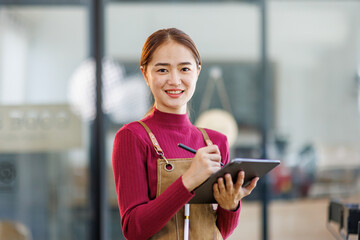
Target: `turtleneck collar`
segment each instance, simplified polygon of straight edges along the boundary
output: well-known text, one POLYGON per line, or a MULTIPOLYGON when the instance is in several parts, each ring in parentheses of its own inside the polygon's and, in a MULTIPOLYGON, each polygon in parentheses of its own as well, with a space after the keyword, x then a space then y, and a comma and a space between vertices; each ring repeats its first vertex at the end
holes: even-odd
POLYGON ((150 119, 157 120, 155 121, 163 126, 173 126, 182 127, 190 125, 192 125, 189 119, 188 114, 177 114, 162 112, 159 110, 155 108, 154 108, 153 112, 144 119, 150 119))

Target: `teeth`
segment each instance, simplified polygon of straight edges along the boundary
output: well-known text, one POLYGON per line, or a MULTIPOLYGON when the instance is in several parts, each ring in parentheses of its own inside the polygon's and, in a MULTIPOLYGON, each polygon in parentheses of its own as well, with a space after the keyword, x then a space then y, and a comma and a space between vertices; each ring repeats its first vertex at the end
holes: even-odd
POLYGON ((174 94, 179 94, 183 92, 184 91, 166 91, 167 93, 174 94))

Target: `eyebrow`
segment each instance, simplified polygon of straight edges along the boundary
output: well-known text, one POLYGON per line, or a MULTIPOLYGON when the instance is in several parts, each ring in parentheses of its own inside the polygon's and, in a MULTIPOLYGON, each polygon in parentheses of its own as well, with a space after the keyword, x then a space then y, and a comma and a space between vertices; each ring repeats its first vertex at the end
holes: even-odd
MULTIPOLYGON (((159 62, 161 63, 157 63, 153 66, 170 66, 170 64, 168 63, 163 63, 159 62)), ((182 62, 178 64, 178 66, 187 65, 192 65, 191 62, 182 62)))

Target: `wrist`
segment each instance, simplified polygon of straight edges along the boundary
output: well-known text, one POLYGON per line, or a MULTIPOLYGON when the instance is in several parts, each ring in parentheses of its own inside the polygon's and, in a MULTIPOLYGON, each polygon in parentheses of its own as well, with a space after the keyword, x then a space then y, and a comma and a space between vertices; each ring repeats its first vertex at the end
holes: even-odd
POLYGON ((220 207, 221 207, 226 210, 228 211, 232 211, 233 212, 237 211, 240 205, 240 200, 239 202, 223 206, 220 205, 220 207))
POLYGON ((230 211, 235 212, 239 209, 240 205, 240 201, 239 201, 236 206, 235 208, 230 209, 230 211))
POLYGON ((185 176, 185 173, 182 177, 182 182, 184 186, 189 192, 193 191, 195 187, 193 187, 189 177, 185 176))

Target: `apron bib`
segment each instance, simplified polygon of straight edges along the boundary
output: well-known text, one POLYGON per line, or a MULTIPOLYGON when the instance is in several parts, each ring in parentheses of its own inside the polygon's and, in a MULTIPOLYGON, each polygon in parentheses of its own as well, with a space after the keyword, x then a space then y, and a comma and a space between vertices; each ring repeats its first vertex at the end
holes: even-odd
MULTIPOLYGON (((156 152, 160 157, 157 161, 157 187, 156 198, 164 191, 189 168, 193 158, 188 158, 166 159, 163 152, 154 135, 145 123, 138 121, 145 129, 148 134, 151 141, 156 152)), ((189 229, 189 240, 221 240, 223 239, 216 225, 216 211, 213 210, 212 204, 190 204, 189 229)), ((161 240, 184 240, 184 207, 178 211, 160 231, 150 238, 152 239, 161 240)), ((212 145, 212 143, 204 129, 199 128, 204 138, 206 145, 212 145)))

